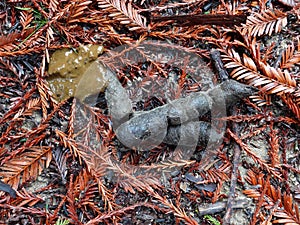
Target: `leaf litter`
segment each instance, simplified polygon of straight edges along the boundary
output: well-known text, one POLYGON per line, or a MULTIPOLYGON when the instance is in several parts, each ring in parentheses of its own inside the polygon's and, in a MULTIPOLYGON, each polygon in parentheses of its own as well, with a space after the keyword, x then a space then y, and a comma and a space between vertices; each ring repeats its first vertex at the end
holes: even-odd
MULTIPOLYGON (((90 1, 71 3, 54 1, 22 2, 9 1, 2 4, 0 53, 1 73, 0 82, 1 144, 0 148, 2 180, 16 188, 16 199, 9 199, 9 193, 1 193, 1 224, 20 224, 31 223, 54 224, 60 218, 65 217, 72 224, 147 224, 173 224, 182 222, 188 224, 209 224, 213 219, 197 212, 208 203, 212 203, 204 212, 213 216, 217 221, 221 221, 230 208, 228 204, 217 213, 209 211, 232 195, 229 185, 229 177, 233 176, 235 148, 241 148, 235 196, 249 200, 251 204, 237 210, 232 203, 232 224, 284 223, 299 224, 298 196, 299 174, 298 144, 299 140, 299 95, 297 90, 299 65, 299 41, 297 37, 299 10, 295 2, 273 2, 266 4, 256 1, 231 3, 225 2, 210 3, 190 1, 160 2, 150 1, 132 2, 99 0, 97 4, 90 1), (251 98, 254 102, 248 100, 233 105, 238 107, 237 112, 223 118, 228 124, 223 143, 208 158, 212 159, 204 169, 199 167, 199 163, 205 155, 201 145, 197 146, 190 160, 165 160, 175 150, 172 146, 163 144, 147 151, 131 150, 118 143, 108 115, 105 97, 100 95, 98 107, 84 107, 81 113, 86 120, 79 133, 76 125, 74 99, 57 102, 45 81, 47 62, 52 52, 59 48, 76 48, 81 44, 93 43, 111 49, 124 43, 133 43, 146 37, 152 39, 161 39, 178 44, 180 49, 190 49, 207 58, 208 51, 212 46, 218 49, 230 76, 242 83, 256 86, 261 92, 251 98), (197 25, 198 20, 202 25, 201 14, 196 20, 184 25, 161 17, 170 16, 175 20, 178 13, 183 13, 180 20, 202 10, 207 13, 208 26, 197 25), (174 169, 171 178, 158 182, 153 169, 174 169), (39 180, 39 176, 48 176, 48 184, 35 191, 28 187, 39 180), (219 22, 226 19, 226 13, 238 17, 236 24, 223 24, 219 22), (50 164, 44 163, 46 158, 51 159, 49 147, 65 154, 56 154, 50 164), (86 154, 88 146, 99 146, 101 142, 101 150, 92 149, 93 154, 86 154), (282 39, 288 40, 286 49, 278 45, 282 39), (251 14, 245 24, 238 16, 251 14), (114 174, 111 180, 105 168, 109 168, 114 174), (148 21, 148 12, 158 20, 148 21), (215 25, 211 25, 215 18, 223 18, 215 25), (142 165, 145 173, 139 173, 138 165, 142 165), (240 127, 240 131, 232 128, 235 123, 240 127), (45 201, 49 205, 45 212, 45 201), (42 156, 43 150, 48 154, 42 156), (35 120, 37 114, 42 115, 35 120)), ((156 80, 171 70, 162 63, 148 65, 129 63, 127 67, 116 71, 122 85, 141 79, 141 91, 152 74, 156 80)), ((199 88, 199 81, 192 80, 180 69, 171 72, 177 75, 180 88, 190 93, 208 90, 199 88)), ((163 97, 132 104, 141 111, 149 111, 168 103, 163 97)), ((139 117, 134 112, 128 119, 139 117)), ((210 125, 209 116, 203 122, 210 125)), ((182 158, 184 151, 176 155, 182 158)), ((169 131, 174 127, 168 124, 169 131)), ((169 94, 177 95, 175 90, 169 94)))

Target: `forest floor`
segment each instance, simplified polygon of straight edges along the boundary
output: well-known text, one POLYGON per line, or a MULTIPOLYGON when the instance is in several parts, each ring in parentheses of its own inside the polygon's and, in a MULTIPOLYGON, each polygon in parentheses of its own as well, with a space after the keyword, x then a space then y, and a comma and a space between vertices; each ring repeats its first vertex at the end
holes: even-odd
POLYGON ((290 0, 256 1, 156 0, 132 1, 128 0, 62 1, 53 0, 31 1, 7 0, 0 3, 0 224, 77 224, 204 224, 232 224, 236 225, 275 224, 300 225, 300 153, 299 149, 300 111, 300 22, 300 3, 290 0), (185 119, 185 110, 190 108, 187 99, 196 93, 213 96, 211 112, 204 112, 202 103, 193 98, 200 108, 196 117, 185 119), (229 104, 230 90, 217 88, 226 68, 230 79, 255 88, 249 97, 242 98, 243 86, 235 86, 233 97, 237 100, 229 104), (155 111, 160 106, 174 106, 177 98, 185 99, 173 112, 164 113, 155 111), (198 144, 198 133, 191 129, 196 120, 204 121, 198 144), (117 85, 107 78, 107 74, 116 75, 117 85), (183 137, 190 138, 186 145, 183 137), (157 119, 146 117, 153 114, 157 119))

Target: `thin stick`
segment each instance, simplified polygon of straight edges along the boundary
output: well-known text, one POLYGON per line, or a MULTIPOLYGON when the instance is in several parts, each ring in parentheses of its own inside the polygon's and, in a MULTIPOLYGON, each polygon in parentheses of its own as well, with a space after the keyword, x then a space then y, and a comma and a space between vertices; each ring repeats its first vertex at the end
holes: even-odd
POLYGON ((210 55, 214 66, 218 73, 218 78, 220 82, 222 82, 229 79, 229 77, 228 73, 224 67, 224 65, 221 59, 220 52, 218 50, 214 49, 213 48, 210 52, 210 55))
MULTIPOLYGON (((199 205, 197 215, 202 216, 209 214, 212 215, 224 211, 227 206, 227 203, 225 202, 218 202, 214 203, 208 204, 203 204, 199 205)), ((232 208, 235 209, 241 209, 246 208, 249 206, 249 202, 247 200, 243 199, 239 199, 232 202, 232 208)))
MULTIPOLYGON (((234 151, 233 166, 232 170, 231 179, 230 190, 227 202, 227 207, 225 215, 223 219, 223 225, 229 225, 231 219, 233 207, 233 203, 235 199, 236 188, 238 172, 238 167, 240 162, 240 158, 241 150, 238 144, 235 143, 234 146, 234 151)), ((234 124, 233 127, 234 132, 237 133, 238 133, 238 131, 237 124, 234 124)))
POLYGON ((153 22, 168 21, 172 20, 178 23, 172 24, 175 25, 181 26, 202 25, 217 25, 228 26, 239 25, 246 22, 247 16, 245 15, 231 15, 223 14, 211 15, 203 14, 201 15, 184 15, 164 16, 151 16, 151 21, 153 22))

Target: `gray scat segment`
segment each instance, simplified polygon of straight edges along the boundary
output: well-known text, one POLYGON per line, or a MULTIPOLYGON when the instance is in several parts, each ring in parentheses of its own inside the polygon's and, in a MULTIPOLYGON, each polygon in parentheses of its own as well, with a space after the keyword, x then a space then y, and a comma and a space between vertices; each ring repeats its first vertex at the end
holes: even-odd
POLYGON ((207 113, 212 109, 217 112, 219 108, 222 112, 223 107, 229 107, 236 102, 241 99, 249 96, 255 92, 255 89, 247 85, 238 82, 233 80, 228 80, 224 82, 205 92, 199 92, 191 93, 188 97, 182 98, 175 100, 168 104, 169 111, 167 114, 170 125, 179 125, 188 121, 199 118, 201 116, 203 116, 207 113))
POLYGON ((130 115, 133 113, 132 108, 132 104, 126 89, 123 88, 116 75, 111 70, 107 69, 105 76, 108 78, 109 82, 105 92, 105 97, 107 101, 108 107, 112 120, 115 129, 121 124, 129 120, 130 115))
POLYGON ((223 104, 224 104, 223 100, 225 100, 227 108, 241 99, 249 96, 253 94, 257 91, 257 89, 245 84, 240 83, 234 80, 226 80, 214 88, 210 90, 207 91, 208 95, 212 98, 214 105, 223 104), (220 96, 222 95, 223 97, 220 96))
POLYGON ((151 145, 158 145, 161 143, 167 132, 168 121, 167 120, 167 112, 166 107, 159 107, 153 110, 139 115, 132 118, 128 121, 120 125, 116 130, 116 135, 123 144, 128 147, 132 147, 142 149, 151 145))
POLYGON ((212 102, 211 98, 204 92, 200 92, 198 93, 192 93, 188 96, 187 97, 178 99, 171 102, 170 105, 168 112, 168 120, 171 126, 172 125, 179 125, 188 121, 190 121, 206 114, 210 110, 212 102))
MULTIPOLYGON (((117 137, 122 143, 128 147, 140 147, 143 145, 152 143, 157 145, 162 143, 163 139, 167 134, 167 129, 168 125, 179 125, 188 121, 199 118, 199 115, 203 115, 210 110, 211 99, 204 93, 193 94, 186 98, 182 98, 175 100, 170 103, 147 112, 137 115, 121 125, 117 128, 116 133, 117 137)), ((193 143, 197 143, 197 140, 193 142, 193 143)), ((195 132, 193 132, 193 133, 195 137, 195 132)), ((196 133, 197 138, 198 140, 198 136, 196 133)), ((194 131, 196 129, 193 127, 194 131)))
MULTIPOLYGON (((206 92, 191 93, 188 97, 175 100, 165 105, 135 116, 128 121, 122 124, 116 131, 116 135, 122 143, 128 147, 140 147, 141 150, 145 146, 153 144, 157 145, 163 142, 173 145, 189 145, 195 143, 201 144, 200 143, 208 140, 208 132, 210 129, 206 123, 202 122, 198 124, 193 122, 186 124, 182 124, 189 121, 196 120, 200 116, 205 114, 210 111, 213 106, 215 111, 220 107, 224 106, 224 99, 226 102, 226 107, 230 106, 240 99, 248 96, 254 93, 254 89, 246 85, 242 84, 232 80, 228 80, 206 92), (166 133, 166 131, 169 125, 175 127, 170 127, 166 133), (200 138, 198 142, 194 138, 200 138), (180 126, 174 126, 174 125, 182 125, 180 126)), ((210 135, 211 143, 220 139, 220 137, 216 131, 212 128, 210 135)))
POLYGON ((168 128, 168 132, 164 140, 164 143, 171 145, 175 145, 177 146, 180 142, 180 145, 185 146, 190 146, 192 142, 193 143, 196 143, 206 140, 207 132, 210 128, 210 124, 206 122, 188 122, 190 123, 183 124, 180 126, 171 126, 168 128))
POLYGON ((207 143, 210 137, 212 143, 218 142, 222 137, 222 134, 220 134, 215 130, 217 129, 212 128, 210 123, 202 121, 192 121, 194 122, 190 122, 180 125, 182 126, 169 126, 167 134, 163 141, 164 143, 177 146, 177 145, 185 147, 194 147, 194 144, 198 145, 202 145, 207 143))

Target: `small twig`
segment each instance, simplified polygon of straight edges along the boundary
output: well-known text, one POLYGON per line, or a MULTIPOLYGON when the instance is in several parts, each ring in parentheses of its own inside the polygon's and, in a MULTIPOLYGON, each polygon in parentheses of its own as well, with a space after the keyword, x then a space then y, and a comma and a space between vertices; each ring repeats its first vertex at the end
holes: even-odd
POLYGON ((223 225, 225 225, 230 224, 230 220, 232 215, 233 203, 235 196, 235 192, 237 180, 238 167, 240 160, 240 152, 241 154, 240 148, 239 146, 235 144, 234 155, 233 166, 231 178, 230 191, 227 202, 226 211, 225 215, 223 219, 223 225))
MULTIPOLYGON (((227 203, 225 202, 215 202, 217 203, 199 205, 198 210, 198 214, 199 216, 203 216, 208 214, 210 215, 222 212, 226 207, 227 203)), ((248 201, 245 199, 239 199, 241 200, 236 200, 232 202, 232 207, 233 209, 237 209, 246 208, 248 204, 248 201)))
POLYGON ((218 73, 218 78, 220 82, 222 82, 229 79, 229 77, 228 73, 224 67, 224 65, 221 59, 220 52, 218 50, 214 49, 213 48, 210 52, 210 55, 214 66, 218 73))
MULTIPOLYGON (((235 143, 234 146, 234 152, 233 165, 231 177, 230 191, 227 202, 226 211, 225 215, 223 219, 223 225, 229 225, 231 219, 233 206, 233 202, 235 198, 237 180, 238 172, 238 167, 240 162, 240 158, 241 150, 237 143, 235 143)), ((233 130, 235 133, 239 133, 238 130, 237 124, 235 122, 233 125, 233 130)))
POLYGON ((203 14, 199 15, 185 15, 163 16, 151 16, 151 21, 153 22, 170 21, 172 20, 176 22, 172 24, 174 25, 181 26, 202 25, 217 25, 228 26, 239 25, 246 22, 247 16, 245 15, 237 15, 219 14, 215 15, 207 14, 203 14))

